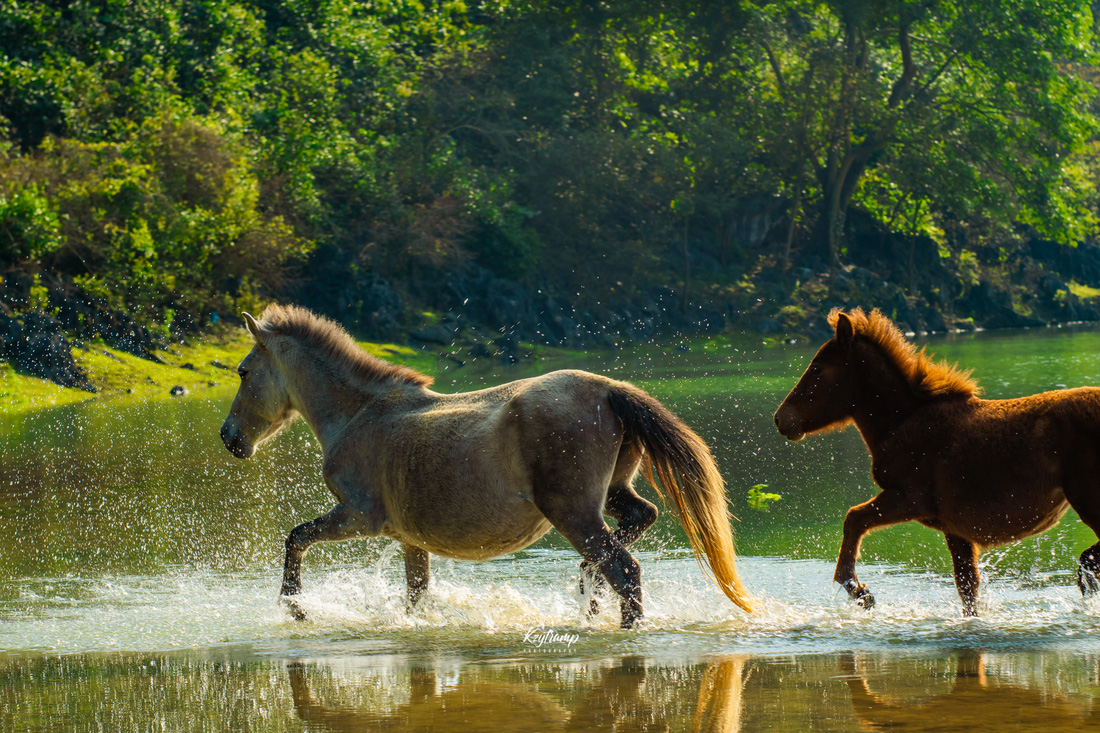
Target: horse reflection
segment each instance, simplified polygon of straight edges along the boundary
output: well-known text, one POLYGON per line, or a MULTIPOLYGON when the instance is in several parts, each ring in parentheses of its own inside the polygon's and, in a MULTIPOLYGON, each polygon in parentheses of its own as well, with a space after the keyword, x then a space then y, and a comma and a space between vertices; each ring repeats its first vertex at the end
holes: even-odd
MULTIPOLYGON (((613 729, 624 732, 659 732, 684 729, 686 721, 670 720, 670 708, 682 707, 678 695, 697 694, 679 678, 672 689, 664 690, 652 680, 641 657, 624 657, 602 672, 589 688, 577 690, 575 686, 583 677, 565 683, 552 695, 546 683, 497 680, 475 673, 455 686, 443 685, 431 668, 413 667, 410 676, 408 701, 388 710, 364 710, 318 703, 311 693, 307 666, 292 663, 288 669, 293 700, 299 718, 312 728, 339 733, 398 730, 483 732, 536 731, 571 733, 613 729)), ((702 675, 692 729, 712 733, 739 731, 744 657, 729 657, 711 664, 702 675)))
POLYGON ((1041 730, 1045 732, 1095 730, 1100 723, 1100 712, 1095 702, 1088 710, 1047 689, 1037 689, 988 675, 982 653, 974 652, 959 656, 950 690, 942 694, 922 697, 913 703, 875 692, 866 674, 857 670, 854 656, 848 655, 840 658, 839 667, 851 694, 853 709, 858 719, 867 730, 903 729, 907 731, 960 730, 972 731, 1041 730))

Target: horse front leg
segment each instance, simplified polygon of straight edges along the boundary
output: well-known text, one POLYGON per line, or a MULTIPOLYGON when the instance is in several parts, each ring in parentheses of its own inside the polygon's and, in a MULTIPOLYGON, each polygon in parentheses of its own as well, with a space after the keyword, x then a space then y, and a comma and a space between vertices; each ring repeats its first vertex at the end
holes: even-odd
POLYGON ((302 559, 310 546, 319 541, 335 541, 351 539, 374 534, 369 526, 343 504, 337 504, 334 508, 324 515, 295 527, 289 534, 285 543, 286 552, 283 577, 280 595, 296 620, 304 620, 305 616, 304 612, 291 598, 301 592, 301 581, 300 576, 302 559))
POLYGON ((919 518, 912 503, 889 492, 884 491, 871 500, 849 509, 844 521, 842 543, 833 580, 842 586, 857 605, 865 609, 871 609, 875 603, 874 597, 865 585, 859 583, 855 570, 855 563, 858 558, 863 537, 869 532, 879 528, 919 518))
POLYGON ((978 547, 971 541, 954 534, 945 534, 946 541, 953 560, 954 572, 956 587, 963 605, 963 612, 965 616, 977 616, 977 602, 980 579, 978 568, 978 547))
POLYGON ((430 574, 430 553, 418 547, 403 543, 409 609, 414 608, 428 585, 430 574))

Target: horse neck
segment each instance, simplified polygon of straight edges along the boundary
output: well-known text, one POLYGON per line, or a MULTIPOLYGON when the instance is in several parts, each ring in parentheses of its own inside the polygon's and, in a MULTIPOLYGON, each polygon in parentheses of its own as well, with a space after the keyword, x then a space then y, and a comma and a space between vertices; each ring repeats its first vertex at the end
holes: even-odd
POLYGON ((886 357, 878 347, 870 344, 855 345, 852 357, 858 367, 857 383, 861 386, 857 389, 852 410, 852 418, 865 441, 872 450, 902 422, 917 406, 918 400, 907 378, 899 366, 886 357))
POLYGON ((401 387, 390 380, 362 380, 336 375, 327 370, 316 368, 309 356, 299 357, 298 368, 284 368, 291 401, 295 409, 309 425, 324 449, 328 446, 334 436, 342 432, 349 422, 369 404, 379 408, 388 401, 384 398, 401 387))

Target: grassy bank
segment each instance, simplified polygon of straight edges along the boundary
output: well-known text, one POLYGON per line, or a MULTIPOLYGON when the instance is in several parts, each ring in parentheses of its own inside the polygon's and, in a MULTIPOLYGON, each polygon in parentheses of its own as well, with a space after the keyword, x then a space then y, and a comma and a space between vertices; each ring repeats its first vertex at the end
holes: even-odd
MULTIPOLYGON (((73 350, 74 361, 87 373, 96 393, 63 387, 52 382, 16 371, 9 363, 0 360, 0 411, 9 415, 96 399, 108 399, 121 395, 170 398, 170 390, 179 385, 191 393, 237 383, 236 366, 251 348, 251 340, 243 328, 227 328, 197 337, 155 352, 156 361, 142 358, 114 349, 99 341, 78 344, 73 350)), ((404 364, 430 374, 435 374, 436 354, 398 345, 360 342, 362 347, 379 357, 404 364)))

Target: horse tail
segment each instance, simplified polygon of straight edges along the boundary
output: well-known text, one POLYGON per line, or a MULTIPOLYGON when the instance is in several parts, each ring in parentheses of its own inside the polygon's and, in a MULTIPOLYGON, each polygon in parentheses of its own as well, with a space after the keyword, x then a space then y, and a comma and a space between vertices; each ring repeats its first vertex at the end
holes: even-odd
POLYGON ((648 456, 643 462, 646 477, 684 527, 697 560, 704 569, 708 566, 719 587, 732 602, 748 612, 752 611, 752 600, 739 577, 724 483, 710 449, 700 437, 656 399, 630 384, 618 383, 612 386, 608 398, 611 408, 624 425, 624 440, 640 445, 648 456))

